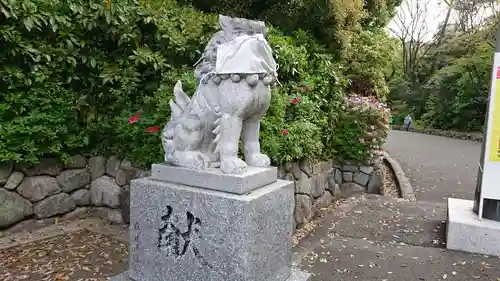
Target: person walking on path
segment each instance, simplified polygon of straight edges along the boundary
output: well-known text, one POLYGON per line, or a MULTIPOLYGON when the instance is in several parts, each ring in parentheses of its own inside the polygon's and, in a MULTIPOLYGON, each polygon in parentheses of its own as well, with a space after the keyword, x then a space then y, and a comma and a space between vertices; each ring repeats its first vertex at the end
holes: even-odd
POLYGON ((405 117, 404 122, 404 127, 405 131, 409 131, 412 121, 412 119, 410 115, 409 114, 405 117))

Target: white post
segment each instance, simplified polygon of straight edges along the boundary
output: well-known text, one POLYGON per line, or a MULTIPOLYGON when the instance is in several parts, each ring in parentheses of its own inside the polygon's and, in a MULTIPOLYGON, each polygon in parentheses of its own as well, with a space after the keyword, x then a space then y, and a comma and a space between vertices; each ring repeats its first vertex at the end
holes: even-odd
POLYGON ((475 199, 474 210, 478 215, 480 220, 484 217, 490 219, 500 221, 500 214, 499 210, 500 198, 500 109, 500 20, 499 22, 497 32, 495 51, 492 70, 490 93, 488 101, 483 142, 479 166, 476 190, 475 199))

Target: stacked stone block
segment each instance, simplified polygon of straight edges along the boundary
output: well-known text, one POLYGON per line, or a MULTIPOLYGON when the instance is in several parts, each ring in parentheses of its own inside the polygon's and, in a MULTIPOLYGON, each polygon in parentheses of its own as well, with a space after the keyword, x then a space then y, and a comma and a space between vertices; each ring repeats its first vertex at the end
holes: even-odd
POLYGON ((65 165, 54 159, 50 158, 42 159, 40 163, 32 166, 22 165, 15 166, 11 163, 0 163, 0 229, 8 228, 24 220, 35 221, 50 221, 58 217, 70 219, 90 214, 107 219, 116 223, 122 223, 128 221, 128 183, 135 178, 147 176, 149 172, 132 167, 129 161, 111 157, 107 158, 100 156, 93 157, 73 156, 70 164, 65 165))
POLYGON ((333 161, 324 161, 314 163, 310 161, 304 161, 284 164, 278 168, 278 177, 282 179, 293 181, 295 182, 295 223, 296 227, 300 227, 312 220, 319 210, 332 204, 332 202, 340 198, 347 197, 359 193, 370 193, 379 194, 382 181, 381 159, 379 159, 372 165, 357 165, 353 164, 339 165, 335 165, 333 161))

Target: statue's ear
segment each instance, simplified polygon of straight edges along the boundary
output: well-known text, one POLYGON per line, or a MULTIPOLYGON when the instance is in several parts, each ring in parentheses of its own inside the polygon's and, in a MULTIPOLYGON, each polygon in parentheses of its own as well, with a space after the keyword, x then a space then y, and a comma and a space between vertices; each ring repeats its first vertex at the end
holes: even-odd
POLYGON ((256 21, 252 20, 247 22, 248 28, 249 33, 254 34, 263 34, 265 37, 266 32, 265 29, 265 23, 262 21, 256 21))
POLYGON ((231 28, 233 24, 233 19, 230 17, 222 15, 219 15, 219 23, 221 27, 222 30, 226 30, 231 29, 231 28))
POLYGON ((263 21, 257 21, 257 24, 259 28, 260 33, 261 33, 265 36, 267 36, 268 30, 266 26, 265 27, 265 22, 263 21))
POLYGON ((233 39, 234 35, 235 23, 235 19, 227 16, 221 15, 219 15, 219 22, 221 27, 221 31, 223 31, 226 41, 230 41, 233 39))

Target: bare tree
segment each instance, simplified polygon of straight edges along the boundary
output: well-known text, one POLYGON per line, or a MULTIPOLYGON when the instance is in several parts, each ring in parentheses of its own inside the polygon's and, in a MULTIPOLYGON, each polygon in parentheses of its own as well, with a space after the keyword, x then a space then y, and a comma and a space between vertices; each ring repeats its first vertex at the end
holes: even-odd
MULTIPOLYGON (((435 35, 434 39, 435 43, 434 45, 436 49, 440 47, 444 41, 447 31, 448 25, 449 25, 452 12, 456 0, 444 0, 448 7, 445 18, 444 20, 440 26, 440 28, 439 32, 435 35)), ((432 74, 436 69, 437 63, 437 59, 433 59, 429 73, 432 74)), ((438 54, 439 53, 434 54, 437 56, 438 54)))
MULTIPOLYGON (((430 34, 431 29, 428 24, 430 3, 436 0, 403 0, 403 1, 394 19, 390 30, 399 40, 401 44, 402 58, 402 67, 405 74, 409 79, 413 88, 424 81, 418 81, 419 76, 417 72, 419 66, 422 59, 426 57, 431 63, 426 77, 431 77, 435 71, 437 66, 438 58, 441 54, 438 50, 445 40, 450 26, 453 25, 458 33, 463 33, 476 32, 492 25, 485 24, 493 19, 497 20, 500 15, 500 0, 443 0, 447 7, 446 14, 443 20, 439 25, 438 31, 434 35, 430 34), (429 54, 430 47, 436 51, 429 54)), ((484 33, 489 35, 489 32, 484 33)))
POLYGON ((492 37, 496 34, 497 22, 500 15, 500 0, 444 0, 449 7, 449 11, 453 10, 455 15, 453 19, 453 24, 458 32, 465 34, 471 34, 479 32, 484 33, 484 39, 490 46, 494 47, 490 41, 492 37))
POLYGON ((487 23, 487 20, 492 16, 497 17, 500 11, 500 4, 498 0, 445 0, 446 3, 457 12, 457 25, 460 31, 464 33, 471 33, 475 32, 487 23))
POLYGON ((455 12, 454 23, 457 28, 458 26, 458 31, 462 33, 473 33, 478 31, 494 18, 496 20, 500 14, 500 0, 444 0, 448 7, 455 12))
POLYGON ((393 34, 399 38, 401 44, 403 68, 404 73, 410 80, 413 87, 417 82, 417 75, 416 71, 421 58, 427 53, 430 45, 427 41, 430 29, 427 23, 428 8, 431 0, 420 0, 414 1, 408 0, 404 0, 399 9, 394 20, 395 27, 390 29, 393 34))

